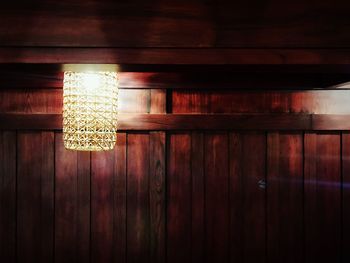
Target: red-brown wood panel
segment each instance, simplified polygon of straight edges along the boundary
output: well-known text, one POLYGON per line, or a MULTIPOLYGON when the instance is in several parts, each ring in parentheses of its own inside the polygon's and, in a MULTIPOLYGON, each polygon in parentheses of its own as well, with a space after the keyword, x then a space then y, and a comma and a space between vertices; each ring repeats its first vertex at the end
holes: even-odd
POLYGON ((254 262, 258 261, 262 262, 266 262, 265 256, 266 242, 266 228, 265 230, 266 222, 265 216, 266 214, 266 189, 260 188, 258 185, 259 181, 266 178, 265 170, 266 164, 265 158, 266 154, 266 138, 265 134, 245 134, 243 137, 243 166, 244 172, 243 176, 244 192, 243 198, 245 213, 246 213, 245 217, 244 242, 245 246, 244 253, 244 260, 248 262, 254 262))
POLYGON ((0 90, 0 112, 5 112, 10 113, 14 112, 21 113, 62 113, 63 97, 63 93, 62 89, 47 89, 43 88, 41 89, 35 88, 17 89, 6 89, 0 90))
POLYGON ((265 169, 266 167, 266 138, 265 134, 255 133, 246 133, 242 134, 236 133, 230 133, 230 213, 231 217, 230 221, 231 243, 231 262, 266 262, 266 188, 259 186, 259 182, 266 179, 265 169))
MULTIPOLYGON (((25 89, 8 89, 0 90, 0 113, 54 113, 61 114, 63 105, 63 89, 31 88, 27 88, 25 89)), ((118 99, 118 111, 122 113, 149 113, 150 111, 151 89, 119 89, 118 99)))
POLYGON ((230 206, 230 262, 234 263, 237 262, 244 262, 244 238, 245 216, 243 202, 244 185, 243 162, 242 164, 243 156, 243 144, 242 135, 238 133, 229 133, 229 157, 230 167, 229 184, 230 206))
MULTIPOLYGON (((150 132, 150 169, 149 176, 150 214, 150 261, 160 263, 166 261, 166 176, 165 178, 166 170, 166 136, 165 132, 150 132)), ((150 113, 166 113, 166 90, 162 89, 150 89, 150 113)))
POLYGON ((126 133, 118 133, 115 151, 115 162, 114 185, 114 218, 113 225, 114 223, 113 250, 114 255, 113 258, 113 262, 117 262, 126 263, 126 206, 127 195, 126 191, 127 173, 127 168, 126 164, 127 156, 127 150, 126 133))
POLYGON ((22 132, 18 134, 18 153, 17 172, 18 170, 17 193, 17 258, 18 262, 51 262, 53 259, 53 237, 54 233, 53 229, 54 217, 54 132, 22 132))
POLYGON ((194 89, 190 90, 174 90, 172 97, 172 105, 174 113, 273 113, 304 113, 327 114, 346 114, 350 113, 350 109, 348 106, 348 99, 350 95, 350 90, 319 90, 297 91, 275 91, 271 90, 266 92, 256 91, 246 91, 216 90, 214 86, 212 90, 199 91, 194 89))
POLYGON ((90 185, 91 181, 90 174, 90 161, 91 157, 90 152, 78 152, 77 155, 77 213, 77 262, 88 262, 90 259, 90 252, 91 248, 90 239, 90 233, 91 221, 90 215, 91 211, 90 190, 91 186, 90 185))
POLYGON ((63 143, 63 137, 61 133, 56 133, 55 136, 55 261, 60 263, 65 261, 76 262, 78 258, 76 249, 77 243, 77 212, 78 208, 77 201, 77 152, 68 150, 65 149, 63 143))
POLYGON ((204 168, 204 134, 201 132, 192 132, 191 137, 191 154, 192 192, 192 234, 191 238, 192 244, 191 243, 192 255, 192 263, 199 262, 204 262, 205 256, 205 191, 204 168))
POLYGON ((349 3, 342 0, 337 0, 333 2, 325 1, 320 1, 316 2, 299 0, 279 2, 271 0, 262 2, 249 2, 242 1, 234 3, 230 1, 221 1, 216 9, 217 19, 216 29, 217 35, 216 45, 226 47, 228 46, 245 47, 306 47, 312 48, 317 47, 340 47, 349 45, 349 37, 344 34, 349 28, 348 24, 344 23, 346 16, 350 8, 349 3))
POLYGON ((149 146, 150 143, 149 134, 143 133, 131 133, 127 135, 127 217, 127 256, 128 262, 144 262, 146 263, 150 261, 150 204, 149 187, 150 183, 149 174, 150 163, 149 146))
POLYGON ((286 1, 282 3, 270 0, 262 2, 202 1, 182 1, 132 1, 124 2, 104 1, 72 2, 52 1, 48 2, 40 1, 28 4, 24 3, 20 7, 10 2, 4 3, 0 15, 0 45, 4 46, 87 47, 184 47, 197 48, 204 47, 271 48, 279 47, 284 48, 302 47, 315 48, 331 48, 348 47, 350 43, 349 37, 346 33, 349 29, 347 18, 350 8, 347 2, 339 0, 333 2, 325 1, 286 1))
POLYGON ((167 262, 171 263, 182 262, 191 262, 191 191, 191 135, 188 133, 173 133, 169 135, 168 140, 167 185, 167 262))
POLYGON ((108 262, 112 260, 113 256, 113 221, 114 191, 113 185, 114 179, 114 150, 109 151, 92 152, 91 157, 91 258, 92 262, 108 262))
POLYGON ((342 262, 344 263, 350 261, 350 223, 349 225, 350 219, 350 132, 343 132, 342 137, 342 262))
POLYGON ((85 262, 90 260, 90 153, 72 151, 64 149, 62 134, 57 132, 55 135, 55 263, 66 262, 85 262))
POLYGON ((166 113, 166 102, 167 104, 166 95, 166 90, 164 89, 151 89, 150 98, 150 113, 166 113))
POLYGON ((268 134, 267 147, 267 180, 268 184, 267 191, 267 258, 268 262, 303 262, 303 165, 303 135, 299 133, 283 133, 273 132, 268 134))
POLYGON ((341 152, 340 137, 339 133, 326 134, 318 133, 306 133, 304 140, 305 149, 304 178, 304 191, 305 199, 304 203, 305 227, 305 260, 308 262, 340 262, 341 218, 341 152))
POLYGON ((0 14, 1 19, 0 30, 0 45, 11 46, 49 46, 54 47, 58 46, 65 47, 108 47, 112 46, 125 47, 198 47, 209 46, 214 40, 213 24, 209 20, 212 15, 208 9, 208 4, 202 2, 182 1, 146 2, 134 1, 122 2, 100 1, 77 1, 73 3, 57 1, 48 2, 40 1, 30 5, 25 4, 19 9, 17 5, 9 3, 2 7, 0 14), (7 29, 12 26, 12 30, 7 29))
POLYGON ((166 205, 165 178, 165 147, 166 137, 164 132, 150 132, 150 150, 149 155, 153 158, 150 158, 149 186, 150 204, 150 254, 150 262, 156 262, 158 263, 165 262, 165 250, 166 246, 165 241, 166 210, 165 209, 166 205))
POLYGON ((16 154, 16 132, 2 131, 0 133, 0 257, 1 261, 12 263, 16 262, 16 225, 17 221, 16 216, 16 154))
POLYGON ((229 256, 229 222, 229 186, 228 137, 227 133, 220 134, 214 133, 216 134, 206 134, 205 137, 204 149, 205 153, 204 159, 205 179, 205 216, 206 214, 205 228, 206 238, 205 253, 207 262, 228 262, 229 256))

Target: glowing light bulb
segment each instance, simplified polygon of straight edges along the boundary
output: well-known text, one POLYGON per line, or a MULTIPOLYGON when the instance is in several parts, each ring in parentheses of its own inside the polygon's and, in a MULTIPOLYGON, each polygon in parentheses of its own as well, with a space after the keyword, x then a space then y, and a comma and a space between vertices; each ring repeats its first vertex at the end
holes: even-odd
POLYGON ((98 92, 98 88, 99 88, 101 82, 100 77, 98 74, 90 73, 85 73, 82 77, 83 87, 89 91, 92 92, 98 92))

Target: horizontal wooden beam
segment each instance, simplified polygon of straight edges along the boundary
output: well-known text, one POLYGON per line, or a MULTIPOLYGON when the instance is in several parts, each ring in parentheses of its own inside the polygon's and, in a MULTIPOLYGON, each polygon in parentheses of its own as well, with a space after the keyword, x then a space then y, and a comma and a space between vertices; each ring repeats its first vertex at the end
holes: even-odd
POLYGON ((92 63, 117 64, 126 65, 130 64, 149 65, 157 64, 178 65, 285 65, 293 65, 300 64, 315 65, 330 64, 339 65, 350 64, 350 49, 346 48, 334 49, 299 49, 287 48, 283 49, 273 48, 269 49, 253 48, 248 49, 240 48, 138 48, 119 48, 85 47, 0 47, 0 63, 56 63, 60 64, 69 63, 92 63))
MULTIPOLYGON (((140 131, 153 130, 292 130, 350 130, 350 115, 302 114, 119 114, 118 130, 140 131)), ((34 130, 62 130, 62 114, 0 114, 0 129, 6 130, 17 129, 21 130, 25 129, 34 130)))
MULTIPOLYGON (((118 72, 119 89, 202 89, 259 90, 269 90, 276 89, 280 90, 325 89, 342 89, 349 88, 350 72, 338 74, 334 73, 303 73, 301 68, 300 73, 281 72, 277 70, 274 72, 259 72, 236 70, 229 71, 227 69, 220 72, 215 68, 198 67, 197 72, 179 72, 118 72)), ((43 88, 63 88, 63 72, 53 72, 21 70, 18 66, 18 70, 0 66, 0 89, 25 88, 34 88, 38 89, 43 88)), ((216 66, 220 69, 223 66, 216 66)))

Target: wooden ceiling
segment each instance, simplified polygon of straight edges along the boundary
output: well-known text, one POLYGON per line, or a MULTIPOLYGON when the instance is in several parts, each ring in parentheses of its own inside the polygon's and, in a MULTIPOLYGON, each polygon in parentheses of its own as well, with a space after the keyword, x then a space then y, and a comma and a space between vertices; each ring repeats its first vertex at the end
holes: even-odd
POLYGON ((118 1, 96 0, 80 1, 40 1, 19 3, 9 2, 3 3, 0 12, 0 63, 106 63, 129 64, 205 64, 216 65, 239 64, 350 64, 350 25, 349 21, 350 3, 345 0, 324 0, 314 1, 308 0, 280 1, 274 0, 258 1, 240 0, 236 1, 224 0, 170 0, 160 1, 156 0, 140 1, 130 0, 118 1))

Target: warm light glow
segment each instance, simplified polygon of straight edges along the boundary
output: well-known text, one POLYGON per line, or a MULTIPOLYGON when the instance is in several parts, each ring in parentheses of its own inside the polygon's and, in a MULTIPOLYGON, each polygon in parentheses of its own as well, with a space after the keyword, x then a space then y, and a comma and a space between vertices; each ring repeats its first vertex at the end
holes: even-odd
POLYGON ((109 150, 114 148, 116 141, 117 115, 118 93, 117 73, 113 72, 77 72, 67 71, 64 73, 63 108, 63 135, 65 148, 74 150, 87 151, 94 151, 109 150))

